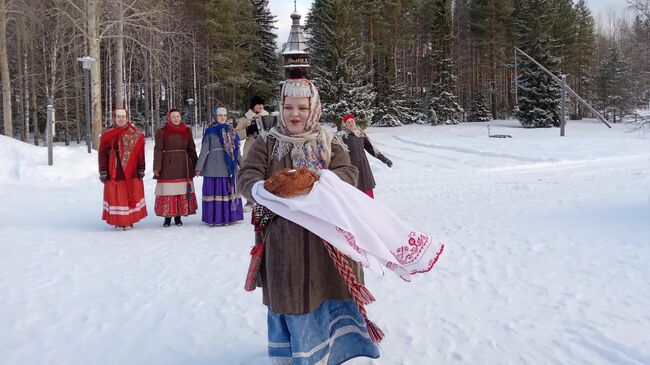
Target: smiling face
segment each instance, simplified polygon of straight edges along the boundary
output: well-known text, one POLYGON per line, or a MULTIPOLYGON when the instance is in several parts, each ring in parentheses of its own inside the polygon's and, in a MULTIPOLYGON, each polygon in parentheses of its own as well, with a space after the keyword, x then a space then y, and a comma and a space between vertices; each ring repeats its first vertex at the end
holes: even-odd
POLYGON ((115 112, 115 122, 118 127, 123 128, 127 123, 127 115, 126 110, 122 109, 116 109, 115 112))
POLYGON ((175 111, 170 114, 171 123, 176 126, 178 126, 181 122, 181 116, 179 112, 175 111))
POLYGON ((227 120, 227 115, 225 114, 217 114, 216 119, 219 124, 225 124, 227 120))
POLYGON ((306 97, 300 97, 302 98, 288 96, 284 99, 282 115, 288 131, 293 135, 300 134, 304 132, 308 120, 310 116, 310 99, 306 97))

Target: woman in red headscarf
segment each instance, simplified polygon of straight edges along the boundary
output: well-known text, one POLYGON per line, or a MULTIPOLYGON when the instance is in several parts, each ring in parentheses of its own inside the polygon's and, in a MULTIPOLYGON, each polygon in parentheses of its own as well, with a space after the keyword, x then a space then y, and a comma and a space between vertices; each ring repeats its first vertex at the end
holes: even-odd
POLYGON ((390 168, 392 168, 393 162, 379 151, 379 150, 371 141, 366 134, 365 130, 359 128, 356 124, 356 118, 354 114, 348 114, 343 117, 342 130, 337 133, 345 142, 349 150, 351 162, 359 171, 359 176, 357 184, 357 188, 372 198, 374 198, 374 194, 373 190, 376 184, 368 159, 366 155, 366 151, 371 155, 384 163, 390 168))
POLYGON ((155 192, 156 196, 155 207, 155 214, 165 218, 163 226, 168 228, 171 224, 171 218, 174 217, 174 223, 178 226, 182 225, 181 216, 196 214, 197 204, 193 182, 195 167, 198 159, 192 133, 189 127, 183 123, 180 112, 176 109, 171 109, 167 114, 165 126, 159 129, 155 136, 154 159, 154 179, 158 180, 155 192))
POLYGON ((104 203, 102 219, 108 223, 122 229, 132 228, 133 224, 147 216, 142 178, 144 177, 145 166, 144 147, 145 141, 144 134, 130 122, 125 109, 115 109, 113 113, 113 125, 101 136, 98 154, 98 159, 100 179, 104 185, 104 203))

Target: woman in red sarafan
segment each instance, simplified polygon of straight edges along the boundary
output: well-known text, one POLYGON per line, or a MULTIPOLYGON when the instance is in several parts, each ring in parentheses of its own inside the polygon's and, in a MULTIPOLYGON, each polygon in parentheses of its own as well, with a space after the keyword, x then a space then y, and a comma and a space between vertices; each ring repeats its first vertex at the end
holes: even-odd
POLYGON ((101 136, 98 154, 98 159, 100 179, 104 185, 104 198, 102 219, 108 223, 122 229, 132 228, 134 224, 147 216, 143 181, 145 166, 144 149, 145 139, 144 134, 129 121, 126 109, 115 109, 113 113, 113 125, 101 136))
POLYGON ((163 226, 168 228, 171 224, 171 219, 173 216, 175 225, 182 226, 181 216, 196 214, 197 204, 193 182, 195 168, 198 159, 192 133, 189 127, 183 123, 180 112, 176 109, 171 109, 166 116, 166 124, 156 132, 154 151, 154 179, 158 180, 155 192, 156 197, 154 210, 157 215, 165 218, 163 226))

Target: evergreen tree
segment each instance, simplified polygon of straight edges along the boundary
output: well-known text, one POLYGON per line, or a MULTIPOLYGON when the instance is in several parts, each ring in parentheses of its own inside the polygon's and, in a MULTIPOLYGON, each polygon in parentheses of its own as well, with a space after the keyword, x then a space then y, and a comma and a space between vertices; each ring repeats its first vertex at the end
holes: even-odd
MULTIPOLYGON (((647 18, 650 16, 650 10, 646 14, 645 19, 639 14, 636 15, 630 30, 630 38, 628 48, 624 54, 627 60, 630 60, 630 69, 636 80, 636 88, 635 92, 637 96, 637 100, 643 107, 647 107, 650 97, 650 62, 647 61, 650 59, 650 19, 647 18)), ((647 7, 650 7, 650 3, 647 3, 647 7)))
POLYGON ((482 122, 491 120, 490 113, 487 109, 485 105, 485 99, 483 91, 478 88, 474 93, 470 109, 470 113, 467 120, 470 122, 482 122))
POLYGON ((272 15, 268 7, 268 0, 251 0, 253 15, 253 21, 256 27, 256 41, 253 45, 253 61, 256 67, 253 73, 254 77, 250 86, 251 92, 249 96, 251 97, 255 94, 263 97, 269 105, 273 99, 277 98, 279 81, 278 61, 279 57, 277 51, 277 47, 275 29, 276 17, 272 15))
POLYGON ((399 99, 405 101, 400 104, 402 105, 404 118, 402 122, 405 124, 429 124, 427 116, 422 109, 422 103, 419 99, 412 97, 407 97, 405 88, 399 88, 397 91, 400 95, 399 99))
POLYGON ((401 15, 401 5, 399 0, 378 0, 374 3, 379 7, 381 16, 377 20, 375 24, 374 37, 371 41, 374 49, 373 74, 374 90, 376 94, 374 108, 373 126, 387 127, 400 126, 409 118, 405 113, 405 95, 403 86, 397 78, 397 73, 395 61, 401 15))
POLYGON ((254 78, 258 63, 254 57, 254 51, 250 45, 257 41, 256 32, 257 27, 253 21, 252 6, 250 2, 242 2, 238 0, 211 0, 205 4, 207 27, 210 39, 215 43, 211 57, 214 66, 212 70, 217 82, 209 87, 216 91, 219 100, 234 107, 244 107, 247 103, 251 83, 254 78))
POLYGON ((351 113, 355 115, 358 124, 362 127, 366 127, 373 118, 374 114, 373 106, 375 95, 372 89, 372 85, 364 85, 364 78, 354 78, 353 75, 363 75, 358 65, 350 65, 349 59, 354 57, 360 53, 358 50, 350 52, 349 56, 344 56, 339 62, 334 73, 320 73, 314 80, 319 89, 326 91, 328 101, 323 104, 323 108, 322 117, 323 121, 332 122, 340 129, 342 121, 342 116, 351 113))
POLYGON ((515 45, 525 51, 538 41, 539 37, 544 36, 551 39, 551 31, 553 23, 551 4, 550 0, 514 0, 513 20, 515 40, 515 45))
POLYGON ((630 71, 630 65, 623 57, 617 47, 612 47, 599 66, 595 79, 597 106, 616 122, 618 115, 619 120, 626 115, 630 114, 634 109, 635 104, 634 85, 635 83, 630 71))
MULTIPOLYGON (((516 117, 524 127, 543 127, 560 126, 560 89, 556 82, 550 76, 531 61, 526 59, 520 63, 522 71, 517 80, 517 84, 519 92, 519 98, 518 109, 516 113, 516 117)), ((543 37, 533 44, 529 54, 540 63, 551 70, 558 66, 559 59, 551 55, 550 50, 550 41, 548 37, 543 37)))
MULTIPOLYGON (((485 86, 489 84, 496 85, 498 77, 499 66, 503 66, 504 60, 502 60, 503 55, 509 53, 508 38, 513 9, 512 0, 473 0, 468 2, 470 17, 469 26, 474 41, 477 46, 481 61, 479 65, 479 78, 478 83, 485 86)), ((507 95, 496 94, 497 99, 505 99, 507 95)), ((497 111, 497 106, 492 104, 492 108, 495 118, 497 111)))
POLYGON ((552 41, 552 54, 559 58, 559 69, 566 70, 574 68, 576 60, 575 48, 576 38, 577 14, 573 4, 573 0, 550 0, 551 18, 553 25, 550 33, 552 41))
MULTIPOLYGON (((519 63, 520 74, 517 79, 518 94, 519 98, 516 116, 522 125, 528 127, 548 127, 560 125, 560 88, 551 77, 532 62, 522 56, 519 63)), ((514 21, 515 25, 515 35, 517 43, 521 49, 549 70, 557 74, 559 59, 551 54, 551 30, 553 23, 552 0, 520 0, 515 3, 514 21)))
POLYGON ((475 0, 468 3, 471 20, 470 29, 475 38, 476 42, 485 54, 491 53, 504 44, 508 30, 508 24, 511 18, 513 9, 512 0, 475 0))
MULTIPOLYGON (((590 73, 594 60, 595 35, 594 20, 589 9, 586 4, 585 0, 579 0, 575 6, 576 18, 576 22, 575 63, 574 67, 569 70, 573 75, 572 83, 575 87, 576 92, 583 97, 589 98, 587 92, 590 88, 590 81, 592 77, 590 73)), ((585 112, 583 105, 577 102, 577 108, 576 115, 578 119, 582 118, 585 112)))
POLYGON ((406 118, 405 112, 404 99, 397 84, 393 63, 389 53, 382 48, 378 48, 378 52, 383 56, 378 63, 375 70, 375 89, 376 93, 375 106, 375 112, 372 125, 380 127, 388 127, 401 126, 406 118))
POLYGON ((454 124, 459 122, 459 115, 464 111, 458 104, 455 97, 452 93, 454 86, 455 77, 453 73, 451 22, 451 4, 449 0, 431 0, 431 6, 432 14, 430 31, 431 35, 432 49, 430 62, 432 67, 433 74, 428 94, 426 106, 426 113, 428 116, 431 124, 454 124))
POLYGON ((319 90, 323 107, 322 121, 333 123, 340 127, 343 115, 350 113, 356 114, 358 123, 366 126, 373 118, 374 93, 371 85, 365 84, 364 60, 358 37, 357 20, 354 10, 354 3, 349 0, 317 0, 312 4, 305 29, 308 35, 308 46, 312 56, 313 79, 319 90))

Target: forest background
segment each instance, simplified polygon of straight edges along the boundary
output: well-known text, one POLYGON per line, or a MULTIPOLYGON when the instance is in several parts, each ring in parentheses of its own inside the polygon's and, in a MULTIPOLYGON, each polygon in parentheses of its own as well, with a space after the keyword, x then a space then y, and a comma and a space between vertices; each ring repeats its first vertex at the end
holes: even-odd
MULTIPOLYGON (((406 0, 315 0, 302 18, 312 57, 312 77, 322 92, 325 122, 337 123, 342 113, 356 113, 365 125, 392 126, 414 123, 444 124, 516 117, 527 127, 557 126, 559 98, 557 85, 514 53, 515 45, 540 61, 557 75, 565 74, 569 85, 614 123, 650 101, 650 4, 648 0, 628 0, 619 11, 594 16, 585 0, 406 0), (541 105, 550 115, 529 115, 526 108, 541 105)), ((277 37, 278 22, 290 23, 289 14, 272 14, 267 0, 0 0, 0 74, 2 81, 1 132, 27 142, 43 143, 48 103, 56 108, 57 141, 81 143, 85 135, 84 77, 78 57, 88 55, 96 59, 90 72, 92 125, 95 146, 102 129, 110 124, 112 108, 125 106, 134 122, 149 134, 162 124, 168 108, 181 108, 188 123, 202 124, 209 120, 213 106, 227 106, 236 116, 247 109, 250 96, 260 94, 273 110, 283 76, 281 47, 284 40, 277 37)), ((585 108, 569 100, 568 116, 576 120, 590 115, 585 108)))

